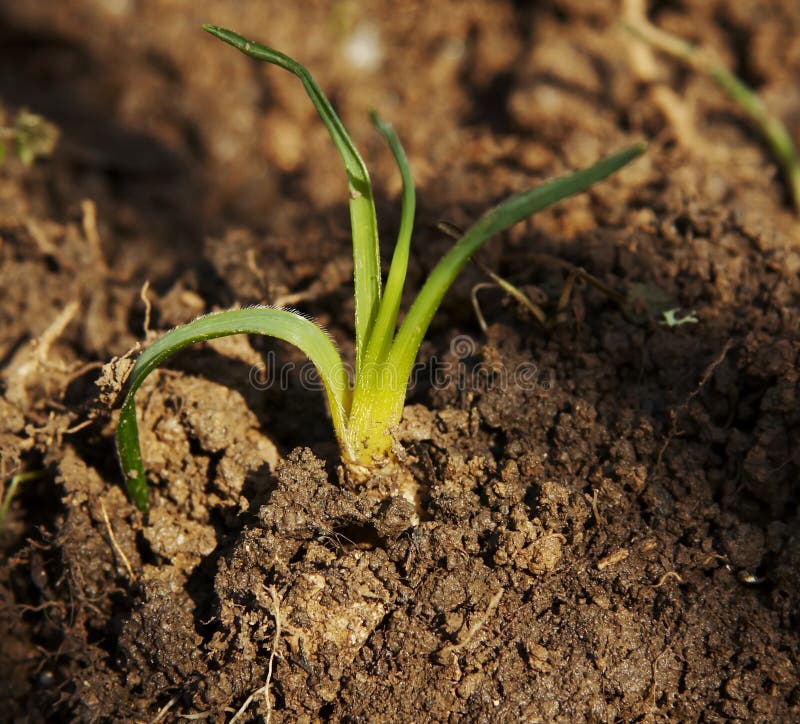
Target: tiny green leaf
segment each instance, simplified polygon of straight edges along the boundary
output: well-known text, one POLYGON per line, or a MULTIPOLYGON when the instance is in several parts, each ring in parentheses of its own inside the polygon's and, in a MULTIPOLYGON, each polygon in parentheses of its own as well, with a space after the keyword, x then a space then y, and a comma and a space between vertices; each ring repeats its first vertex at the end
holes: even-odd
POLYGON ((659 324, 672 328, 682 326, 686 324, 696 324, 700 322, 694 311, 686 315, 679 316, 680 308, 675 308, 664 311, 662 314, 664 319, 659 324))
POLYGON ((52 154, 56 146, 59 134, 58 128, 41 116, 22 109, 17 115, 13 131, 16 150, 18 156, 24 165, 28 166, 39 156, 48 156, 52 154))
POLYGON ((2 533, 6 517, 8 513, 19 484, 38 479, 44 475, 44 470, 34 470, 20 473, 18 473, 12 476, 7 487, 5 489, 2 496, 2 502, 0 502, 0 533, 2 533))

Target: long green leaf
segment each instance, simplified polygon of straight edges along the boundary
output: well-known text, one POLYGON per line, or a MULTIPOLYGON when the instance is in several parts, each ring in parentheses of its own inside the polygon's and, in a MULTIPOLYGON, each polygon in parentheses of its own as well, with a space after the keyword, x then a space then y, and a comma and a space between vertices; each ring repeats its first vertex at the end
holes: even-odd
POLYGON ((271 336, 293 344, 306 354, 318 370, 327 394, 333 422, 343 452, 347 454, 346 426, 350 403, 350 387, 346 370, 333 343, 326 333, 313 322, 292 311, 280 309, 258 307, 209 314, 166 333, 140 355, 129 378, 129 386, 122 406, 116 435, 118 452, 128 491, 138 508, 144 511, 148 508, 148 492, 139 440, 135 403, 135 394, 147 376, 170 356, 189 345, 210 339, 244 333, 271 336))
POLYGON ((382 299, 365 356, 366 365, 371 365, 383 360, 390 349, 393 340, 406 277, 416 204, 415 190, 408 160, 404 150, 394 130, 373 111, 371 115, 374 124, 388 144, 398 166, 402 180, 402 201, 400 227, 382 299))
POLYGON ((357 370, 361 366, 363 355, 366 350, 381 298, 381 281, 379 247, 376 216, 372 188, 366 167, 342 123, 329 101, 305 67, 286 55, 228 30, 212 25, 203 25, 204 30, 236 48, 248 56, 274 64, 292 73, 299 78, 328 130, 345 165, 350 197, 350 210, 353 244, 355 300, 355 315, 357 370))
POLYGON ((444 295, 469 258, 491 238, 534 213, 564 198, 584 191, 630 162, 644 151, 644 144, 638 144, 610 155, 591 166, 545 183, 531 190, 513 195, 492 209, 476 222, 434 268, 408 313, 399 331, 389 357, 389 362, 397 371, 398 380, 406 380, 428 327, 444 295))

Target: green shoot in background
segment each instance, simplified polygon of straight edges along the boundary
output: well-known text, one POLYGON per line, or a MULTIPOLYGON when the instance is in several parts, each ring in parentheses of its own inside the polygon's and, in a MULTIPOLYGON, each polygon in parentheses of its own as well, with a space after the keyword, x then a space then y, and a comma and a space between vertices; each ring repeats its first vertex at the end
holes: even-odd
POLYGON ((795 211, 800 214, 800 156, 789 132, 785 126, 766 106, 759 96, 741 80, 720 63, 707 51, 695 47, 678 37, 651 24, 637 6, 632 20, 623 23, 624 27, 635 36, 658 50, 684 63, 696 71, 706 74, 737 104, 756 126, 773 155, 780 165, 795 211))
POLYGON ((19 484, 38 479, 44 475, 44 471, 40 470, 35 470, 15 474, 12 476, 7 486, 0 497, 0 533, 2 533, 4 528, 6 518, 8 514, 19 484))
POLYGON ((7 117, 6 112, 0 106, 0 164, 5 160, 7 153, 6 145, 10 145, 14 153, 25 166, 30 166, 38 156, 50 156, 55 149, 59 134, 58 128, 41 116, 24 109, 19 110, 12 119, 7 117))

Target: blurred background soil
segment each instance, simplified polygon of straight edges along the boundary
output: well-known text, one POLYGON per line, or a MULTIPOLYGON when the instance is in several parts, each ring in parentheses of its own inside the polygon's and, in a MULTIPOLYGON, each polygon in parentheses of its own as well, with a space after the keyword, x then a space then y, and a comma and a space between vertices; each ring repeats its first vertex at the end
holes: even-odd
MULTIPOLYGON (((0 117, 30 109, 60 129, 56 151, 26 167, 8 152, 0 176, 0 486, 24 472, 0 537, 0 719, 7 721, 178 721, 182 715, 228 722, 254 693, 241 721, 321 721, 436 721, 796 721, 800 716, 799 364, 800 229, 776 164, 742 113, 707 79, 636 43, 619 25, 623 6, 609 0, 282 3, 250 0, 0 0, 0 117), (658 315, 634 324, 611 299, 579 281, 559 324, 546 332, 497 290, 482 290, 483 331, 468 299, 484 273, 470 265, 450 291, 421 352, 451 372, 448 385, 416 384, 399 435, 424 494, 418 526, 400 499, 377 500, 339 486, 336 449, 322 398, 292 374, 284 390, 259 384, 265 359, 303 365, 298 352, 261 339, 221 341, 179 356, 139 392, 144 454, 154 486, 152 512, 141 516, 126 498, 115 457, 113 403, 127 359, 103 366, 173 325, 233 304, 291 304, 321 322, 352 359, 351 255, 344 174, 323 125, 294 77, 237 53, 199 30, 207 22, 231 28, 299 59, 333 101, 372 172, 386 260, 398 222, 400 181, 388 151, 368 120, 371 107, 393 124, 407 149, 418 190, 418 216, 406 303, 451 241, 435 228, 443 220, 464 227, 502 197, 643 139, 647 154, 604 184, 520 224, 481 251, 480 260, 553 310, 565 281, 563 261, 582 268, 629 298, 662 298, 698 322, 668 327, 658 315)), ((660 26, 709 48, 758 92, 800 141, 800 11, 795 0, 651 2, 649 16, 660 26)))

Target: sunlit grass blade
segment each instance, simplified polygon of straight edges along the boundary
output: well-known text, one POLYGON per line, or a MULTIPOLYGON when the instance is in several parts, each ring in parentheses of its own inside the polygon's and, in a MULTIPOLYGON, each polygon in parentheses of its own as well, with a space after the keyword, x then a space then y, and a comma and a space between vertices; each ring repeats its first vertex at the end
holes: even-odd
POLYGON ((0 534, 3 531, 5 520, 19 484, 37 479, 41 477, 45 474, 43 470, 34 470, 16 474, 12 476, 6 489, 5 490, 0 503, 0 534))
POLYGON ((299 78, 328 130, 345 165, 349 188, 354 267, 356 349, 356 368, 359 369, 371 334, 381 296, 381 278, 378 233, 373 194, 367 169, 356 148, 331 104, 305 67, 286 55, 228 30, 212 25, 203 25, 204 30, 253 58, 274 64, 292 73, 299 78))
POLYGON ((534 213, 562 199, 584 191, 630 162, 644 151, 644 144, 637 144, 609 156, 589 167, 544 183, 531 190, 513 195, 492 209, 474 224, 434 268, 405 318, 393 346, 389 359, 397 368, 401 379, 410 371, 423 338, 443 297, 464 265, 474 253, 491 238, 534 213))
POLYGON ((170 356, 189 345, 215 338, 245 333, 271 336, 293 344, 306 354, 317 369, 325 388, 337 437, 346 454, 347 439, 346 428, 350 404, 350 388, 347 372, 333 343, 326 333, 313 322, 292 311, 263 307, 220 312, 204 316, 166 333, 140 355, 128 381, 128 389, 121 410, 117 433, 117 448, 128 491, 138 508, 146 511, 148 507, 148 492, 139 440, 135 403, 135 394, 147 376, 170 356))
POLYGON ((402 198, 401 217, 397 240, 378 313, 364 360, 369 365, 383 360, 388 353, 393 339, 407 272, 416 203, 416 196, 411 171, 406 154, 394 130, 373 111, 371 115, 373 123, 387 142, 394 157, 402 178, 402 198))

